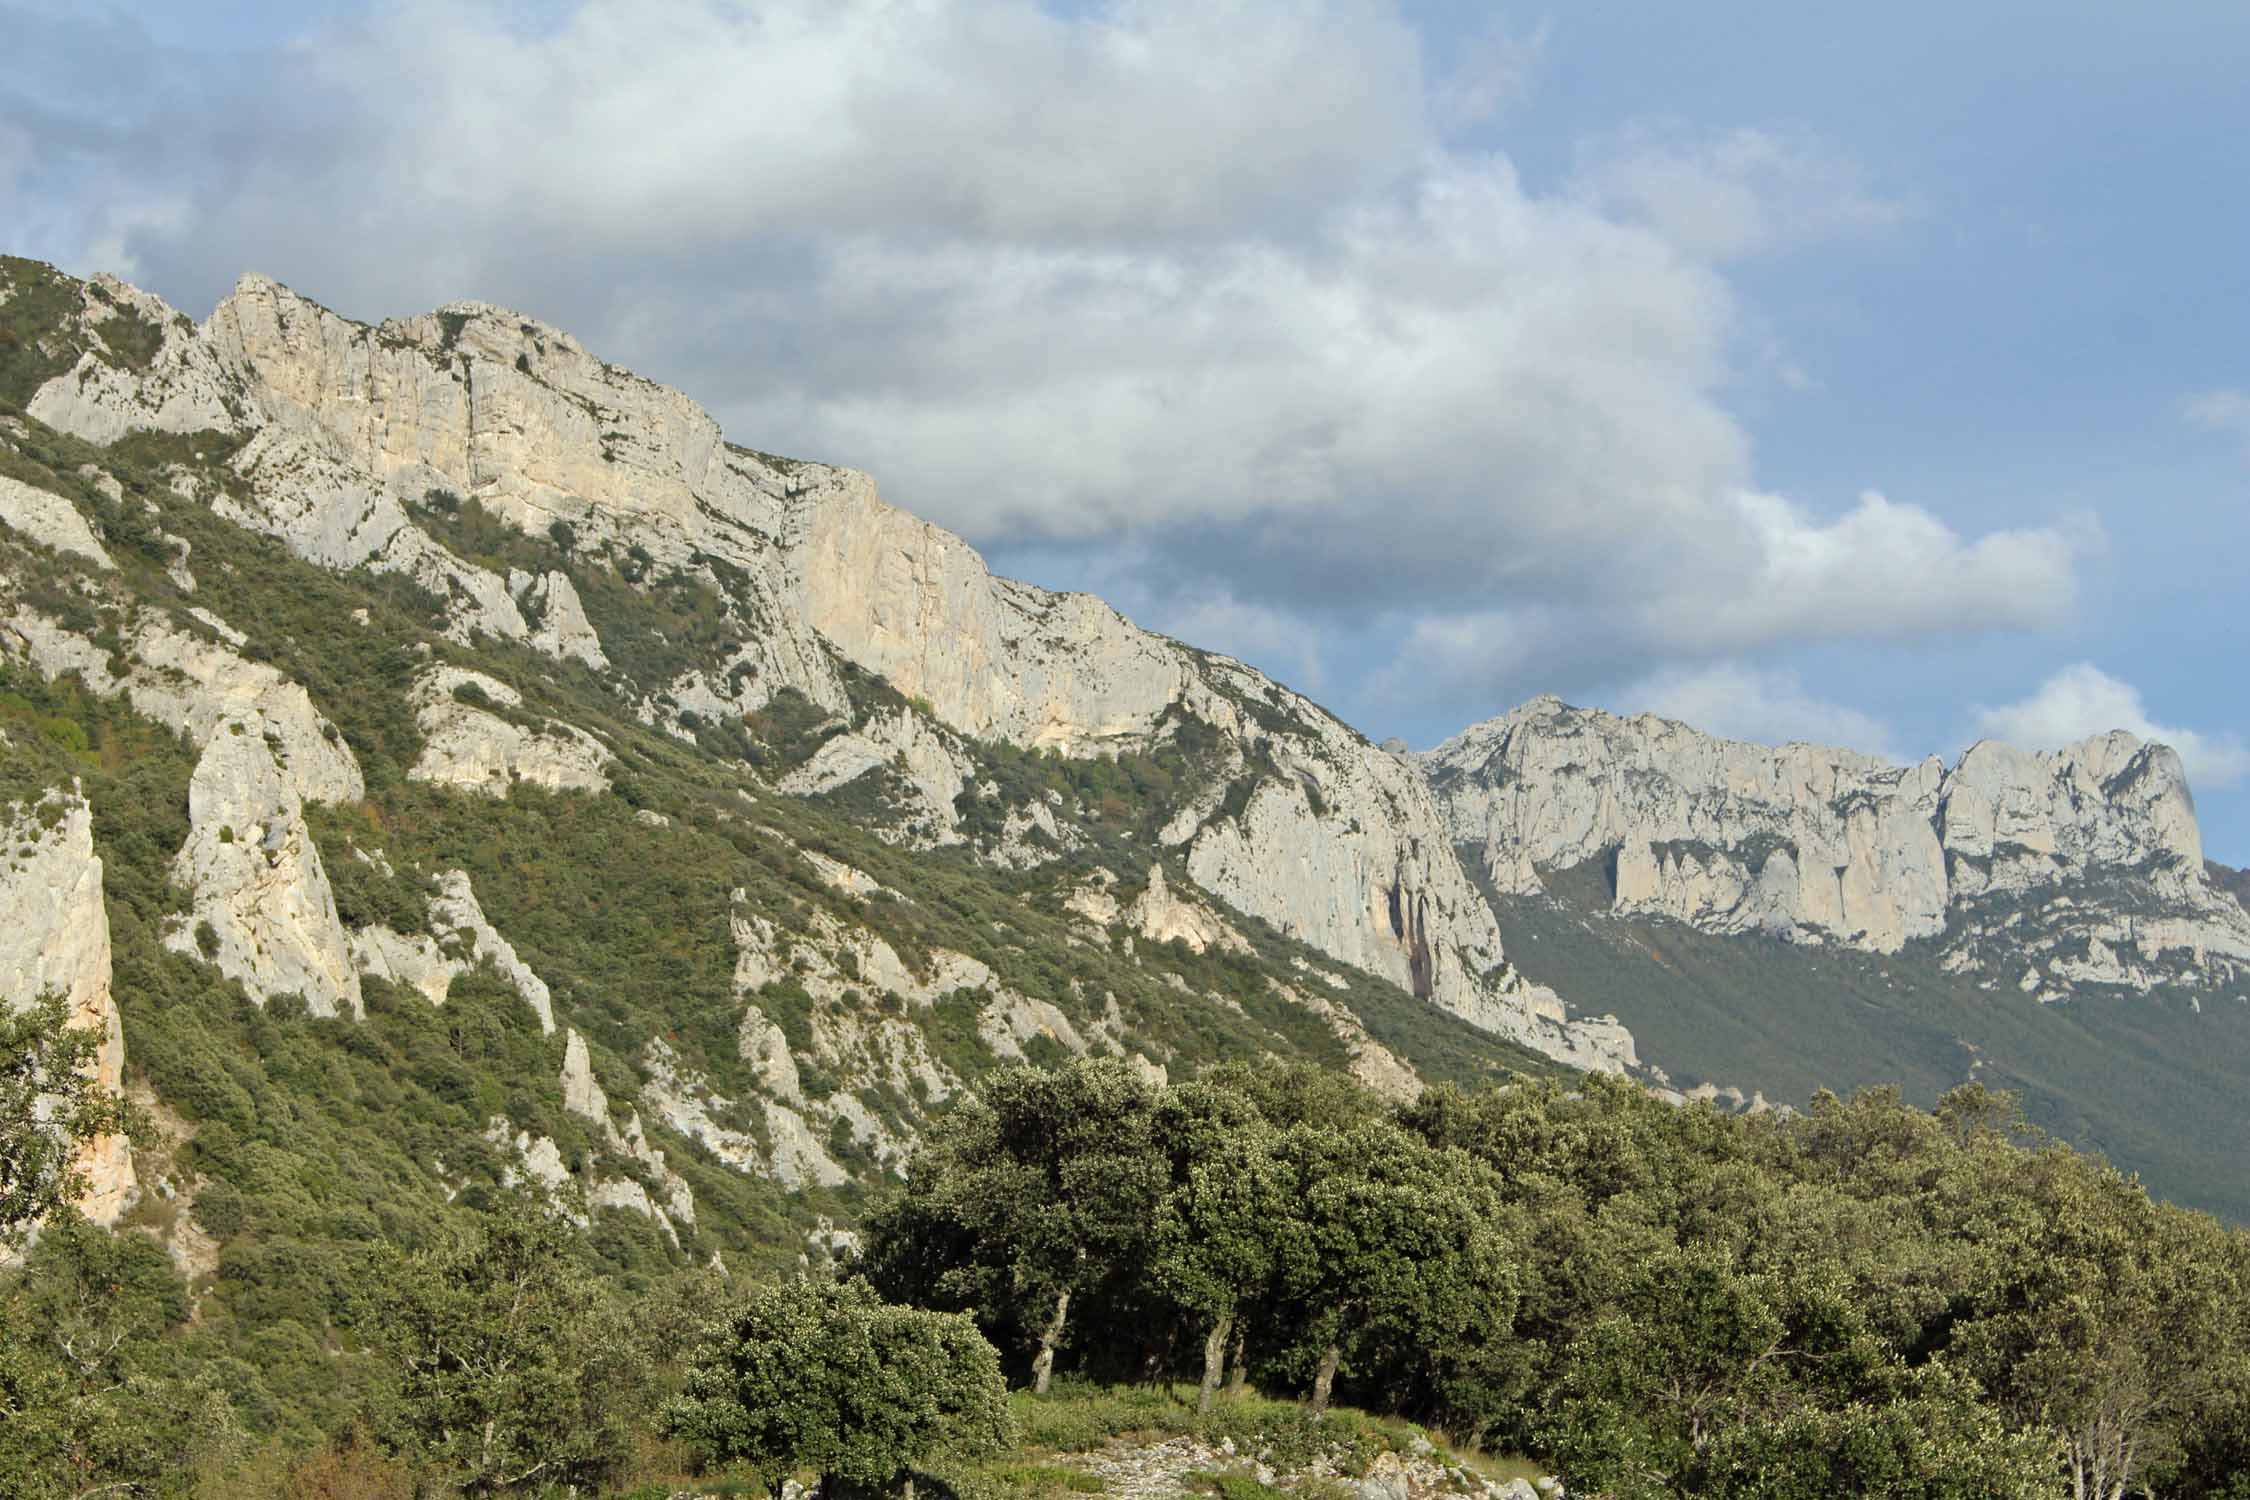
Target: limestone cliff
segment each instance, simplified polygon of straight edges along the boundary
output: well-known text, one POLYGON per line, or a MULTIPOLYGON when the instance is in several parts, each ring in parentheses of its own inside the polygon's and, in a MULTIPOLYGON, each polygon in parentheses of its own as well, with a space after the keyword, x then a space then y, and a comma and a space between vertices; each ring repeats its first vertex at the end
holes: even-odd
MULTIPOLYGON (((602 362, 562 330, 490 305, 464 302, 376 327, 350 321, 263 277, 247 276, 199 329, 137 291, 165 331, 161 351, 137 380, 71 371, 38 392, 40 419, 98 442, 138 428, 226 437, 228 475, 209 505, 323 565, 405 573, 443 598, 455 639, 499 638, 603 671, 646 717, 682 733, 757 711, 785 691, 852 721, 852 734, 789 786, 813 794, 898 761, 915 843, 950 842, 965 767, 951 736, 1085 755, 1153 748, 1190 723, 1218 732, 1234 773, 1181 808, 1166 832, 1191 879, 1222 901, 1470 1020, 1563 1056, 1579 1052, 1560 1005, 1531 993, 1506 970, 1498 928, 1458 860, 1422 779, 1314 705, 1242 665, 1140 630, 1099 600, 995 578, 966 542, 882 502, 866 475, 739 448, 686 396, 602 362), (470 501, 531 537, 555 537, 573 559, 695 583, 724 601, 721 641, 693 660, 669 653, 661 680, 621 671, 565 573, 495 573, 441 546, 425 519, 470 501), (854 710, 846 670, 875 673, 914 705, 910 715, 854 710)), ((518 776, 553 786, 600 787, 603 751, 562 725, 542 736, 432 684, 418 698, 427 748, 416 775, 500 793, 518 776)), ((1046 811, 1010 809, 1010 826, 1028 832, 1046 811)), ((1023 863, 1021 835, 993 857, 1023 863)))
POLYGON ((1942 945, 1952 966, 2005 965, 2024 988, 2057 995, 2084 981, 2146 989, 2168 976, 2223 980, 2250 954, 2250 916, 2205 875, 2191 798, 2176 754, 2119 732, 2041 755, 1990 742, 1974 745, 1950 770, 1934 757, 1904 768, 1852 751, 1796 744, 1777 748, 1723 740, 1651 715, 1623 718, 1543 698, 1466 731, 1415 760, 1429 777, 1456 841, 1473 850, 1493 888, 1503 894, 1536 894, 1551 873, 1603 861, 1616 911, 1663 915, 1715 932, 1765 931, 1801 942, 1835 942, 1885 954, 1922 940, 1942 945))
POLYGON ((207 742, 190 783, 190 834, 174 865, 176 880, 194 893, 192 910, 175 920, 166 945, 214 963, 261 1005, 281 995, 298 995, 313 1016, 363 1015, 359 976, 321 859, 303 815, 301 798, 268 743, 265 721, 254 711, 223 725, 207 742))
MULTIPOLYGON (((122 1092, 125 1059, 123 1035, 112 991, 110 930, 103 894, 103 865, 93 852, 91 809, 79 794, 52 791, 33 805, 0 805, 0 965, 0 1004, 18 1007, 50 991, 64 997, 70 1024, 96 1031, 102 1039, 93 1067, 97 1086, 113 1095, 122 1092)), ((90 1220, 112 1225, 130 1205, 136 1189, 130 1145, 123 1136, 103 1136, 85 1144, 77 1164, 88 1184, 77 1206, 90 1220)))

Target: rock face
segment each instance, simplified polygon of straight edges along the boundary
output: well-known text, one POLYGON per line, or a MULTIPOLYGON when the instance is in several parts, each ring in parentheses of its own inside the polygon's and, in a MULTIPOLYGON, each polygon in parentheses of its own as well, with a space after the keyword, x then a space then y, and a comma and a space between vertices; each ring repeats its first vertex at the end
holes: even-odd
POLYGON ((82 557, 107 570, 115 566, 83 515, 63 497, 29 485, 6 475, 0 475, 0 523, 49 548, 82 557))
POLYGON ((1944 943, 1954 966, 2043 954, 2034 984, 2115 983, 2146 989, 2168 972, 2221 977, 2250 953, 2250 916, 2206 877, 2192 805, 2177 755, 2119 732, 2041 755, 1990 742, 1974 745, 1950 771, 1934 758, 1903 768, 1854 752, 1798 744, 1775 748, 1716 739, 1672 721, 1572 709, 1549 696, 1471 729, 1416 759, 1430 779, 1456 842, 1474 850, 1494 890, 1535 895, 1551 873, 1605 860, 1616 911, 1663 915, 1715 932, 1765 931, 1801 942, 1835 942, 1886 954, 1918 940, 1944 943), (2087 912, 2086 892, 2107 882, 2132 886, 2134 918, 2087 912))
POLYGON ((967 736, 1081 754, 1162 743, 1169 722, 1189 718, 1218 730, 1255 784, 1239 812, 1225 811, 1221 788, 1166 829, 1165 842, 1185 848, 1190 875, 1210 893, 1339 959, 1368 969, 1481 1024, 1497 1017, 1530 1039, 1549 1029, 1510 997, 1497 927, 1449 849, 1427 789, 1413 772, 1313 704, 1241 664, 1143 632, 1091 595, 1058 594, 996 577, 961 539, 882 502, 865 476, 827 469, 813 475, 787 534, 787 571, 796 603, 826 641, 967 736))
POLYGON ((513 946, 492 927, 479 904, 467 872, 456 870, 442 873, 428 905, 429 933, 406 936, 384 927, 366 927, 350 934, 350 949, 359 971, 417 990, 435 1006, 446 1003, 453 980, 486 961, 515 988, 537 1017, 544 1034, 555 1030, 550 987, 519 958, 513 946))
MULTIPOLYGON (((114 1095, 122 1091, 125 1056, 122 1030, 112 994, 110 931, 103 895, 102 862, 93 852, 91 810, 81 796, 52 791, 37 804, 0 806, 0 1005, 22 1006, 50 990, 64 997, 70 1024, 96 1031, 103 1038, 93 1066, 97 1086, 114 1095)), ((86 1144, 77 1163, 88 1182, 77 1208, 96 1223, 113 1224, 132 1203, 135 1186, 130 1145, 123 1136, 102 1136, 86 1144)))
POLYGON ((205 638, 152 615, 143 618, 131 636, 122 659, 29 609, 0 622, 0 646, 24 657, 50 678, 76 671, 90 690, 107 697, 122 693, 135 709, 201 745, 223 730, 257 719, 293 792, 300 801, 347 802, 365 794, 360 768, 333 724, 315 710, 305 690, 269 666, 246 659, 232 648, 243 643, 241 636, 207 610, 197 611, 199 622, 220 639, 205 638))
POLYGON ((878 770, 892 770, 905 806, 901 817, 877 826, 877 832, 888 840, 928 847, 961 842, 955 803, 974 768, 952 737, 909 709, 875 714, 856 729, 825 741, 810 760, 779 782, 778 789, 793 795, 822 795, 878 770))
MULTIPOLYGON (((462 303, 374 328, 339 317, 265 278, 245 277, 196 335, 170 338, 144 390, 73 394, 62 377, 41 393, 43 419, 102 441, 129 427, 222 431, 242 441, 229 463, 239 479, 213 506, 323 564, 403 571, 446 598, 456 632, 496 635, 591 664, 608 659, 561 574, 500 578, 447 552, 413 521, 408 507, 434 492, 471 499, 532 535, 565 534, 578 555, 623 548, 720 588, 744 629, 729 653, 661 683, 637 683, 657 714, 739 715, 786 688, 831 711, 848 709, 837 659, 879 674, 954 734, 1082 754, 1154 746, 1186 719, 1218 729, 1255 785, 1236 807, 1217 790, 1170 829, 1194 879, 1219 899, 1459 1013, 1539 1039, 1553 1028, 1521 1002, 1504 968, 1498 929, 1453 856, 1426 788, 1411 771, 1311 704, 1244 667, 1137 629, 1101 601, 996 579, 962 540, 883 503, 864 474, 763 456, 725 443, 712 419, 682 395, 602 363, 562 331, 485 304, 462 303)), ((528 744, 518 725, 427 696, 429 750, 418 775, 501 792, 517 773, 559 785, 594 785, 600 757, 528 744)), ((950 837, 956 765, 945 743, 911 718, 871 721, 806 777, 807 788, 832 787, 875 753, 899 760, 923 807, 919 839, 950 837)))
POLYGON ((211 736, 190 782, 190 834, 175 862, 175 877, 194 894, 193 909, 166 934, 166 946, 214 963, 261 1005, 282 994, 299 994, 313 1016, 363 1015, 359 975, 320 857, 307 827, 295 783, 277 762, 263 717, 253 712, 227 723, 211 736))
POLYGON ((494 710, 522 708, 522 695, 490 676, 461 668, 436 666, 424 674, 416 685, 417 722, 425 737, 423 752, 409 772, 410 777, 504 798, 519 781, 551 790, 607 791, 609 783, 605 770, 612 758, 608 751, 584 732, 550 718, 532 727, 494 710))
POLYGON ((534 627, 527 644, 553 657, 578 661, 598 671, 610 665, 596 632, 568 575, 555 569, 537 576, 512 569, 507 588, 534 627))

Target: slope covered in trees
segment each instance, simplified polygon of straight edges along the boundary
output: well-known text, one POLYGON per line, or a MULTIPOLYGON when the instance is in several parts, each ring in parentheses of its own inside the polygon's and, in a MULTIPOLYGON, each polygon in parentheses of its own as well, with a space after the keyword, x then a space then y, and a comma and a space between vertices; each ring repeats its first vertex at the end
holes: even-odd
POLYGON ((1020 1416, 1093 1382, 1188 1382, 1191 1423, 1233 1432, 1243 1386, 1297 1398, 1317 1440, 1330 1399, 1408 1418, 1466 1449, 1525 1453, 1587 1497, 2235 1495, 2250 1437, 2250 1239, 2203 1216, 2152 1202, 2129 1177, 2029 1132, 2006 1097, 1963 1088, 1927 1114, 1880 1090, 1780 1118, 1671 1107, 1617 1082, 1439 1088, 1401 1105, 1312 1067, 1234 1066, 1164 1087, 1113 1061, 999 1071, 936 1122, 900 1188, 872 1211, 863 1255, 805 1281, 684 1273, 632 1292, 590 1276, 588 1248, 548 1200, 497 1198, 466 1237, 413 1255, 371 1248, 346 1269, 358 1293, 328 1331, 340 1386, 327 1432, 263 1446, 194 1350, 184 1287, 144 1242, 66 1226, 49 1233, 7 1293, 3 1454, 56 1495, 101 1472, 155 1493, 287 1494, 321 1471, 491 1495, 621 1492, 644 1477, 696 1468, 772 1486, 802 1470, 868 1494, 922 1487, 1000 1495, 1023 1480, 1001 1376, 1020 1416), (171 1441, 200 1456, 201 1474, 132 1468, 171 1441))

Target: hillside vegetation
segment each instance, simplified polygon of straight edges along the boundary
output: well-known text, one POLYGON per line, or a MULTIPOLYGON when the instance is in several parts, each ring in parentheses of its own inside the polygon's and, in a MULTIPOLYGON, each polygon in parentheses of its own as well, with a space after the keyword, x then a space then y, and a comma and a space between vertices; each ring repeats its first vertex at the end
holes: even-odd
MULTIPOLYGON (((1230 1065, 1195 1083, 1160 1087, 1117 1061, 1052 1069, 1004 1069, 935 1122, 901 1187, 874 1206, 864 1247, 782 1281, 683 1270, 633 1290, 590 1273, 598 1260, 550 1197, 496 1194, 475 1226, 418 1253, 373 1244, 339 1260, 346 1293, 320 1335, 333 1373, 327 1418, 281 1437, 227 1391, 177 1275, 147 1241, 64 1224, 49 1231, 8 1293, 0 1454, 34 1496, 80 1494, 95 1475, 155 1495, 716 1494, 818 1478, 834 1491, 999 1496, 1100 1492, 1111 1438, 1185 1433, 1245 1464, 1207 1478, 1229 1500, 1401 1474, 1400 1451, 1520 1454, 1586 1497, 2233 1495, 2250 1451, 2250 1238, 2151 1200, 2128 1178, 2029 1131, 2005 1097, 1966 1087, 1924 1114, 1881 1090, 1781 1118, 1669 1106, 1625 1084, 1440 1087, 1403 1106, 1312 1066, 1230 1065)), ((1492 1465, 1441 1457, 1421 1473, 1424 1489, 1498 1492, 1492 1465)))

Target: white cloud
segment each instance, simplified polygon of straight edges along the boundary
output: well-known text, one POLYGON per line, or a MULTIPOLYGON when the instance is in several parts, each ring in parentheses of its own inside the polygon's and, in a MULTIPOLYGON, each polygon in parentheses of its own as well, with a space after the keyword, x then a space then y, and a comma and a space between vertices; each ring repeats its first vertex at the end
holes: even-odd
POLYGON ((748 443, 870 468, 892 499, 995 548, 1096 550, 1132 561, 1115 592, 1160 603, 1152 618, 1270 653, 1323 619, 1388 617, 1405 649, 1385 683, 1416 699, 1536 659, 1552 680, 1626 680, 1665 660, 1711 660, 1802 637, 1887 637, 2044 624, 2069 606, 2078 541, 2053 524, 1963 536, 1926 508, 1871 498, 1834 517, 1756 490, 1748 436, 1719 398, 1759 330, 1741 317, 1717 259, 1887 222, 1896 214, 1837 155, 1801 138, 1746 131, 1688 143, 1620 136, 1591 154, 1573 190, 1533 192, 1504 155, 1458 148, 1447 132, 1521 92, 1543 40, 1496 30, 1445 68, 1426 64, 1423 37, 1383 0, 1132 0, 1065 13, 1032 0, 773 0, 753 8, 726 0, 590 0, 533 18, 498 0, 410 0, 310 37, 226 94, 259 102, 255 124, 216 101, 134 129, 165 151, 90 159, 80 247, 139 263, 161 290, 260 268, 360 317, 483 295, 566 325, 605 355, 687 388, 748 443))
POLYGON ((1455 49, 1450 68, 1432 89, 1434 111, 1439 122, 1450 129, 1462 129, 1482 123, 1527 97, 1552 35, 1552 23, 1543 21, 1528 33, 1518 33, 1496 19, 1455 49))
POLYGON ((2052 749, 2121 728, 2142 739, 2167 744, 2179 753, 2192 784, 2205 790, 2227 785, 2250 773, 2250 748, 2234 735, 2207 735, 2188 728, 2158 724, 2148 715, 2139 691, 2086 661, 2059 670, 2022 702, 1977 710, 1977 724, 1982 734, 2031 749, 2052 749))
POLYGON ((2183 405, 2183 414, 2190 423, 2204 429, 2232 436, 2242 445, 2245 456, 2250 458, 2250 392, 2223 388, 2203 392, 2189 398, 2183 405))
POLYGON ((1894 759, 1888 727, 1868 713, 1810 695, 1795 672, 1760 668, 1739 662, 1722 662, 1695 669, 1666 669, 1615 693, 1613 703, 1622 713, 1653 712, 1721 737, 1770 744, 1804 741, 1894 759))
POLYGON ((1887 227, 1906 217, 1903 204, 1874 195, 1856 164, 1809 137, 1746 128, 1696 139, 1640 127, 1605 137, 1581 151, 1574 188, 1582 197, 1619 217, 1648 224, 1686 252, 1716 261, 1794 248, 1826 238, 1887 227))
POLYGON ((2042 627, 2064 619, 2075 598, 2077 558, 2103 545, 2100 527, 2091 517, 2075 518, 2070 524, 1996 532, 1969 542, 1930 511, 1868 491, 1850 512, 1824 523, 1781 496, 1739 491, 1704 560, 1719 586, 1659 595, 1646 609, 1656 631, 1708 647, 1739 647, 1786 639, 1924 636, 2003 626, 2042 627), (1740 589, 1730 590, 1727 563, 1734 558, 1745 563, 1740 589))
POLYGON ((1327 677, 1320 647, 1320 635, 1302 616, 1290 611, 1246 602, 1224 593, 1196 593, 1158 602, 1139 616, 1139 623, 1204 649, 1263 664, 1297 690, 1316 697, 1326 688, 1327 677))

